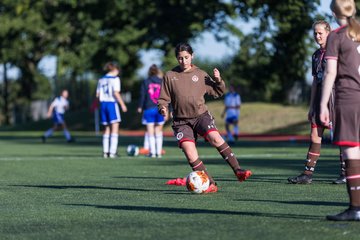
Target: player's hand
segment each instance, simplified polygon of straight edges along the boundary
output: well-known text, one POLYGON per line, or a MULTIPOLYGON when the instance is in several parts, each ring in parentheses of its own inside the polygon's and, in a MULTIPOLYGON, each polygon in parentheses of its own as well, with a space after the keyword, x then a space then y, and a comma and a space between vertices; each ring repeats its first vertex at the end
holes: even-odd
POLYGON ((221 77, 220 72, 217 68, 214 68, 213 72, 214 76, 214 80, 218 83, 222 82, 221 81, 221 77))
POLYGON ((121 107, 123 112, 127 112, 127 106, 126 105, 122 105, 121 107))
POLYGON ((165 118, 168 114, 168 111, 166 107, 163 106, 160 110, 160 112, 159 110, 160 114, 164 116, 165 118))
POLYGON ((142 108, 137 108, 137 112, 140 113, 142 112, 142 108))
POLYGON ((320 120, 324 126, 329 126, 330 123, 329 110, 327 106, 321 106, 320 109, 320 120))

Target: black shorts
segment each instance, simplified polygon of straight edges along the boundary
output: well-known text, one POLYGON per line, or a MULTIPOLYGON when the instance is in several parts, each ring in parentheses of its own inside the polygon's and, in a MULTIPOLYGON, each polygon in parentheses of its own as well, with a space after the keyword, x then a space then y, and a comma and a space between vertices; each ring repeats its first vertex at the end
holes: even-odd
POLYGON ((174 119, 172 127, 175 135, 178 142, 179 148, 182 142, 190 141, 195 143, 198 135, 199 135, 205 138, 205 141, 208 134, 213 131, 218 131, 218 130, 215 124, 215 120, 211 114, 207 111, 195 118, 185 119, 174 119))

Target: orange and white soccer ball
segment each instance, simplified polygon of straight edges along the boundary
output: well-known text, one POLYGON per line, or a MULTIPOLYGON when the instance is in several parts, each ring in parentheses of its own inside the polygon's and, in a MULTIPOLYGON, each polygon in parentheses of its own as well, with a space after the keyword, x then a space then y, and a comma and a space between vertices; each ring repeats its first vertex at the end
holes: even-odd
POLYGON ((204 193, 209 187, 210 183, 209 179, 207 175, 204 171, 193 171, 187 176, 186 181, 186 185, 187 189, 191 192, 201 194, 199 193, 204 193))

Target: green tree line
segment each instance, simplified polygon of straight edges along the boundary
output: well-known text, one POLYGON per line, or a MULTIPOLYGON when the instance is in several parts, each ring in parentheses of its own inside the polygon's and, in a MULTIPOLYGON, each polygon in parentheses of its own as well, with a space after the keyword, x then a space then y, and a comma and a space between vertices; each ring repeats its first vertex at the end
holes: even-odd
POLYGON ((106 61, 117 61, 122 68, 121 77, 126 80, 122 83, 124 88, 135 93, 138 80, 136 73, 141 66, 140 50, 159 49, 163 52, 162 68, 166 70, 174 65, 173 47, 180 41, 190 41, 206 30, 212 32, 217 39, 226 41, 223 33, 227 32, 239 38, 240 48, 230 57, 221 61, 224 78, 240 86, 249 100, 257 100, 285 102, 287 94, 295 82, 305 83, 306 62, 311 54, 313 44, 309 35, 312 23, 318 17, 316 11, 320 0, 249 0, 245 1, 235 0, 151 0, 46 0, 42 1, 32 0, 2 0, 0 4, 0 63, 8 67, 17 67, 20 72, 19 79, 11 80, 3 76, 2 91, 0 103, 2 111, 0 122, 8 125, 10 113, 17 106, 27 107, 31 101, 51 98, 54 89, 69 88, 71 95, 76 97, 73 105, 75 109, 88 107, 90 99, 93 95, 97 77, 102 73, 102 67, 106 61), (39 63, 45 56, 55 56, 57 60, 57 69, 55 79, 48 79, 39 69, 39 63), (240 19, 246 22, 250 19, 259 19, 259 25, 249 34, 245 35, 240 28, 233 26, 231 19, 240 19))

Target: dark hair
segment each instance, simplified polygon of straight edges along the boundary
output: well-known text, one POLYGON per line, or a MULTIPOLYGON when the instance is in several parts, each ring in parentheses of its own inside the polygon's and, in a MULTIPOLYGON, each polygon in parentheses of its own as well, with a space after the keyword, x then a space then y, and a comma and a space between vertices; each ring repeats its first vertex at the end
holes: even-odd
POLYGON ((120 68, 118 64, 116 62, 112 61, 111 62, 107 62, 104 67, 104 69, 103 67, 104 71, 108 72, 113 70, 115 69, 120 70, 120 68))
POLYGON ((152 64, 149 69, 148 72, 148 76, 151 77, 149 76, 154 76, 159 74, 159 69, 156 64, 152 64))
POLYGON ((193 50, 191 46, 187 43, 181 43, 177 44, 177 45, 175 49, 175 56, 177 57, 180 52, 185 51, 189 53, 189 54, 193 54, 193 50))

